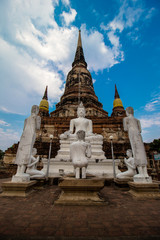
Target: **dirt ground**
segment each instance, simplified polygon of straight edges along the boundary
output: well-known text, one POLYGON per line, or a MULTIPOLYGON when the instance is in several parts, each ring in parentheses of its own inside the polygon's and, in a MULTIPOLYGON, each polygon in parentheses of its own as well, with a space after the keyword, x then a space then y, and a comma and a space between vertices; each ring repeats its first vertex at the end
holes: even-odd
MULTIPOLYGON (((54 206, 54 200, 59 196, 60 191, 57 185, 47 186, 43 189, 37 190, 27 197, 26 198, 12 197, 0 197, 0 239, 39 239, 62 240, 75 239, 90 240, 94 239, 101 240, 115 240, 122 239, 126 240, 131 239, 143 239, 147 240, 152 239, 160 239, 160 200, 138 200, 129 195, 128 191, 123 191, 112 185, 110 186, 105 186, 101 192, 107 202, 105 206, 54 206)), ((4 180, 5 179, 0 179, 0 185, 4 180)))

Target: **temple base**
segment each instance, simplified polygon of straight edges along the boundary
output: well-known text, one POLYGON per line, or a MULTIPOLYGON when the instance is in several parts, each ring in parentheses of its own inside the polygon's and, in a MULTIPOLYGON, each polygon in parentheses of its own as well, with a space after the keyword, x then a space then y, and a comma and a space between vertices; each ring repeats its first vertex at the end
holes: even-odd
POLYGON ((129 182, 130 191, 129 192, 132 196, 137 198, 144 199, 160 199, 160 195, 159 186, 157 183, 141 183, 129 182))
MULTIPOLYGON (((104 178, 113 178, 113 160, 109 159, 108 159, 101 161, 96 161, 91 159, 89 161, 86 173, 97 177, 104 178)), ((61 177, 62 175, 61 173, 63 172, 64 177, 65 176, 69 174, 74 174, 74 169, 73 165, 71 161, 57 161, 56 159, 52 159, 50 161, 49 172, 49 176, 50 178, 61 177)), ((47 164, 48 160, 47 159, 43 159, 43 171, 46 172, 47 172, 47 164)), ((120 173, 120 171, 118 168, 119 161, 117 158, 115 161, 115 168, 116 174, 120 173)))
POLYGON ((94 179, 82 179, 68 178, 64 178, 59 184, 58 186, 61 188, 62 192, 58 200, 53 203, 56 205, 106 205, 106 202, 102 199, 99 196, 99 192, 104 186, 104 179, 92 178, 94 179))
POLYGON ((14 183, 16 182, 12 182, 8 181, 10 182, 3 182, 2 185, 2 191, 3 191, 1 195, 1 196, 18 197, 25 197, 32 193, 34 190, 33 191, 33 186, 37 183, 36 181, 24 182, 14 183))

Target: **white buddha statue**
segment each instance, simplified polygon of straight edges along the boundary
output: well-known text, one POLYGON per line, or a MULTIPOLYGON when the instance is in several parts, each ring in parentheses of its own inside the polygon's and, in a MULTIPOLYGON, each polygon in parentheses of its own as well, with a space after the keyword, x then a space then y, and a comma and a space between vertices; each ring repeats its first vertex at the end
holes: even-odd
POLYGON ((81 130, 80 130, 76 133, 77 137, 77 141, 73 142, 70 146, 70 154, 71 158, 75 171, 75 177, 79 179, 80 178, 86 178, 86 169, 88 165, 88 158, 92 157, 91 156, 91 147, 90 143, 86 143, 85 140, 85 131, 81 130), (81 173, 83 174, 80 174, 81 173))
POLYGON ((17 152, 16 156, 15 163, 16 164, 18 165, 16 175, 15 174, 12 178, 12 182, 28 182, 30 179, 29 174, 25 173, 27 165, 30 164, 31 160, 31 156, 33 147, 36 139, 36 130, 39 130, 40 128, 41 122, 41 118, 42 117, 38 116, 39 111, 39 107, 37 105, 33 105, 31 111, 31 115, 26 119, 25 119, 23 132, 21 137, 17 152))
POLYGON ((38 149, 34 148, 32 150, 31 160, 30 164, 27 165, 27 168, 26 173, 29 174, 31 179, 37 179, 35 178, 39 179, 45 177, 45 173, 41 170, 42 171, 38 170, 37 169, 37 165, 39 161, 39 155, 36 159, 35 155, 37 154, 37 150, 38 149))
POLYGON ((103 143, 103 136, 95 133, 93 133, 92 120, 85 118, 85 109, 82 102, 78 105, 77 112, 77 118, 71 120, 70 122, 70 126, 69 130, 60 135, 60 150, 59 150, 57 155, 54 160, 67 161, 71 161, 70 154, 70 144, 71 144, 77 140, 77 135, 76 137, 77 132, 82 131, 86 132, 85 133, 85 142, 89 142, 91 144, 92 152, 91 160, 95 161, 96 160, 102 160, 106 159, 106 158, 102 149, 103 143))
POLYGON ((126 153, 126 154, 128 157, 128 159, 124 158, 124 161, 126 165, 128 170, 120 173, 119 174, 118 173, 116 177, 120 179, 130 178, 134 176, 136 173, 136 168, 133 156, 132 155, 132 150, 130 149, 128 149, 126 153))
POLYGON ((76 133, 81 130, 83 130, 85 133, 85 140, 92 140, 90 139, 97 140, 95 139, 103 141, 103 136, 101 135, 95 134, 93 133, 92 120, 90 120, 86 118, 85 117, 86 112, 82 102, 81 102, 78 107, 77 112, 77 118, 71 120, 70 123, 70 129, 64 133, 60 135, 60 139, 66 139, 71 138, 76 139, 76 133))
POLYGON ((127 117, 124 118, 123 121, 124 130, 128 132, 128 134, 132 150, 135 163, 136 166, 138 170, 138 175, 137 173, 134 177, 134 181, 143 181, 150 182, 152 181, 148 174, 147 169, 147 158, 144 145, 141 134, 141 125, 139 120, 135 118, 134 117, 134 109, 131 107, 127 107, 126 109, 126 113, 127 117))

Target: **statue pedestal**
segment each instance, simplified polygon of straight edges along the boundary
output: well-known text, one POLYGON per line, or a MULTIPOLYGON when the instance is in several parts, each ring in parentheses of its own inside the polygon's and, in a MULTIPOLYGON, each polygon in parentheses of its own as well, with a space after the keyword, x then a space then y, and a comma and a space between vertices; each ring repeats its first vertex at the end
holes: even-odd
POLYGON ((3 182, 2 184, 2 188, 3 192, 2 192, 1 196, 22 197, 26 197, 27 196, 33 192, 33 186, 38 182, 34 181, 25 182, 21 182, 15 183, 17 182, 13 182, 7 181, 9 182, 3 182))
POLYGON ((63 178, 61 182, 60 182, 58 186, 62 189, 62 192, 59 198, 54 204, 57 205, 105 205, 106 203, 102 198, 101 200, 98 194, 100 190, 104 187, 104 179, 93 178, 91 179, 83 179, 67 178, 63 178))
POLYGON ((120 178, 115 178, 114 181, 115 185, 121 189, 122 190, 129 190, 129 184, 128 183, 134 180, 133 179, 132 177, 128 178, 124 178, 118 179, 120 178))
MULTIPOLYGON (((113 178, 113 161, 112 159, 108 159, 101 161, 94 161, 96 160, 89 159, 87 170, 87 174, 89 174, 93 175, 97 177, 104 178, 113 178)), ((49 173, 49 177, 52 178, 57 177, 61 177, 61 176, 60 172, 63 171, 64 175, 73 174, 74 174, 74 170, 73 165, 71 161, 60 161, 55 158, 50 160, 49 173)), ((48 160, 47 159, 43 159, 43 172, 47 173, 47 164, 48 160)), ((116 174, 120 173, 120 171, 118 168, 119 161, 117 158, 115 161, 115 168, 116 174)))
MULTIPOLYGON (((61 138, 60 143, 60 150, 58 152, 57 156, 54 158, 58 161, 59 159, 59 161, 63 160, 68 161, 70 160, 70 144, 76 141, 77 141, 76 137, 74 138, 66 139, 62 140, 61 138)), ((90 140, 91 145, 91 149, 92 153, 91 158, 95 160, 102 160, 106 159, 105 154, 104 156, 104 151, 102 149, 103 144, 103 140, 94 140, 94 138, 93 136, 91 142, 90 140)))
POLYGON ((141 183, 129 182, 130 191, 129 192, 132 196, 137 198, 144 199, 148 198, 151 199, 160 199, 160 195, 159 186, 157 183, 141 183))
POLYGON ((152 178, 150 176, 146 177, 140 176, 140 174, 138 174, 134 176, 133 179, 135 183, 152 183, 152 178))
POLYGON ((30 182, 30 176, 31 175, 25 173, 18 175, 14 175, 12 178, 12 182, 16 183, 29 182, 30 182))

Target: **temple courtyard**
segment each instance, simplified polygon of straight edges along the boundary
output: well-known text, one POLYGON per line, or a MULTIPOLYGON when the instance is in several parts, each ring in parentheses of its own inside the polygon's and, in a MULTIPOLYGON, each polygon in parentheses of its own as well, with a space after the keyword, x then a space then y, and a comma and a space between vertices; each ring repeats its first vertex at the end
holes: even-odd
MULTIPOLYGON (((80 239, 108 239, 106 240, 113 239, 160 239, 160 200, 156 199, 139 200, 130 196, 127 190, 122 190, 111 184, 105 186, 101 192, 101 194, 105 199, 107 205, 101 206, 55 206, 54 202, 58 197, 60 193, 60 190, 57 185, 46 185, 43 189, 35 190, 33 193, 26 197, 0 197, 0 239, 80 239)), ((0 184, 5 181, 10 179, 1 179, 0 184)))

